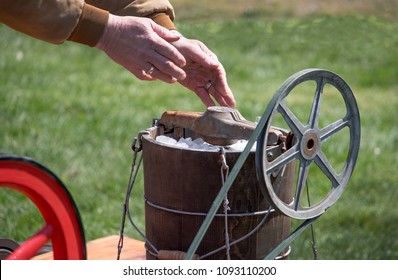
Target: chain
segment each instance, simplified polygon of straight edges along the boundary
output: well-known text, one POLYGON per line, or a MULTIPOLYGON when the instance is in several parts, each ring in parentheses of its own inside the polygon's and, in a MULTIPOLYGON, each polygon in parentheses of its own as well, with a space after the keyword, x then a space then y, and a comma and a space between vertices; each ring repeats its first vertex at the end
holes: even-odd
MULTIPOLYGON (((224 217, 225 225, 225 244, 226 250, 227 260, 230 260, 230 243, 228 231, 228 210, 230 210, 229 205, 228 207, 229 203, 227 196, 225 196, 223 202, 224 217)), ((224 185, 225 181, 229 174, 229 167, 226 162, 226 155, 224 147, 220 147, 221 167, 221 177, 222 185, 224 185)))
MULTIPOLYGON (((313 224, 312 223, 310 227, 311 231, 311 243, 314 259, 314 260, 318 260, 318 255, 316 243, 315 237, 315 233, 313 224)), ((307 197, 309 208, 311 205, 309 192, 308 181, 306 181, 307 197)))
MULTIPOLYGON (((119 239, 118 246, 117 260, 121 259, 120 258, 120 255, 123 247, 124 233, 125 222, 129 207, 129 202, 130 194, 136 178, 142 158, 140 159, 139 164, 137 169, 135 170, 136 161, 138 153, 142 150, 142 144, 140 139, 138 148, 136 145, 137 143, 137 136, 133 141, 131 147, 133 151, 133 156, 130 175, 124 202, 123 207, 122 219, 121 224, 119 239)), ((141 136, 140 134, 139 137, 141 136)))

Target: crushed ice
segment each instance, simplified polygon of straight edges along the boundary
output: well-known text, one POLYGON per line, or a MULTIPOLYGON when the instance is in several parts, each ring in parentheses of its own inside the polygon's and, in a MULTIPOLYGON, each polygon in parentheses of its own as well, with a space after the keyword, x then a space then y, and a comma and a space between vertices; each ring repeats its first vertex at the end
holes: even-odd
MULTIPOLYGON (((181 138, 177 141, 176 139, 163 135, 161 135, 156 137, 156 141, 165 144, 172 146, 175 146, 180 148, 189 149, 208 151, 219 151, 219 146, 213 145, 206 142, 201 138, 197 138, 193 141, 191 137, 185 138, 181 138)), ((238 140, 238 142, 232 145, 224 147, 230 151, 235 151, 239 152, 243 151, 247 144, 248 140, 238 140)), ((255 143, 251 149, 255 151, 255 143)))

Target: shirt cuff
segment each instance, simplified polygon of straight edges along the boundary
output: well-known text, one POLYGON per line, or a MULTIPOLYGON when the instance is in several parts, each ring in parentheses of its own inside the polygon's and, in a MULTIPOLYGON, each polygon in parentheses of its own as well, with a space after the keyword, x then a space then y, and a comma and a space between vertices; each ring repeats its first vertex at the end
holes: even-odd
POLYGON ((150 18, 156 23, 170 30, 176 30, 176 28, 173 22, 169 16, 165 13, 161 12, 162 13, 153 13, 146 16, 146 17, 150 18))
POLYGON ((87 45, 91 47, 95 46, 101 37, 104 31, 108 21, 109 16, 109 12, 85 3, 79 20, 74 30, 70 36, 67 40, 76 42, 87 45))

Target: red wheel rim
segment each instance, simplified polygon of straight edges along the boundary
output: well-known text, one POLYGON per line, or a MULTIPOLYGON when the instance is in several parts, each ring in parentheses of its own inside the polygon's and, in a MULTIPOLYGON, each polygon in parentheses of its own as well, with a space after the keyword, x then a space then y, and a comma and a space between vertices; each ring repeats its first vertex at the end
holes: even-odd
POLYGON ((0 187, 6 187, 20 192, 30 199, 38 209, 45 220, 46 224, 40 231, 11 254, 7 259, 28 259, 33 257, 36 252, 37 246, 46 242, 51 239, 54 259, 62 260, 71 259, 86 259, 86 250, 84 232, 78 210, 71 195, 57 176, 45 167, 30 159, 16 156, 5 155, 0 157, 0 187))

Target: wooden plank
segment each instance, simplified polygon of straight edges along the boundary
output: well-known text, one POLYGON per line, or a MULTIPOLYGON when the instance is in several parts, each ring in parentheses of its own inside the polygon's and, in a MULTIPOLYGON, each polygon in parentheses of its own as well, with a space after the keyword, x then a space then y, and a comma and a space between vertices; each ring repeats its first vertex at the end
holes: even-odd
MULTIPOLYGON (((87 250, 87 260, 117 260, 117 255, 119 236, 117 235, 112 235, 101 238, 87 242, 86 246, 87 250)), ((123 244, 123 248, 120 257, 121 260, 146 260, 146 253, 144 245, 144 242, 127 237, 124 237, 123 244)), ((32 259, 37 260, 53 260, 53 252, 49 252, 37 256, 32 259)))

